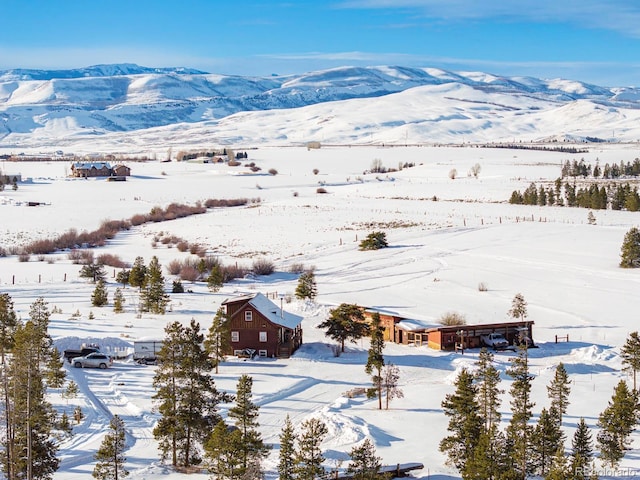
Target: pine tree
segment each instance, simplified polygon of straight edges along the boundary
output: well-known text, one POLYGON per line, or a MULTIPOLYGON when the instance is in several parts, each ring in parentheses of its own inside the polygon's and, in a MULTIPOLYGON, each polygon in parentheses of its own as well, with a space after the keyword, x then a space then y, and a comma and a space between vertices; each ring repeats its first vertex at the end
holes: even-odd
POLYGON ((96 464, 92 474, 93 477, 100 480, 117 480, 125 477, 130 474, 125 468, 126 459, 123 454, 126 447, 125 430, 125 425, 122 419, 118 415, 114 415, 111 420, 109 426, 111 432, 106 434, 95 456, 96 464))
POLYGON ((92 283, 95 283, 106 278, 106 273, 104 269, 104 266, 100 264, 91 263, 83 266, 78 275, 82 278, 86 278, 90 279, 92 283))
POLYGON ((625 368, 633 373, 633 390, 637 392, 637 373, 640 369, 640 337, 637 330, 630 334, 620 351, 620 355, 622 360, 622 363, 625 368))
POLYGON ((229 336, 228 319, 222 307, 217 310, 204 342, 204 346, 212 362, 215 369, 215 374, 219 373, 219 364, 225 360, 225 353, 229 347, 229 336))
POLYGON ((123 294, 121 288, 117 287, 114 294, 113 305, 113 309, 114 313, 123 313, 124 311, 124 307, 125 299, 123 294))
POLYGON ((126 288, 126 285, 129 284, 130 280, 130 274, 131 274, 130 270, 123 269, 117 273, 116 278, 117 283, 118 283, 122 284, 123 288, 126 288))
POLYGON ((259 422, 258 424, 259 407, 252 400, 252 385, 253 381, 251 377, 247 375, 242 375, 238 380, 236 397, 235 401, 236 405, 229 410, 228 416, 235 420, 235 425, 240 432, 241 452, 241 474, 244 475, 247 471, 250 465, 259 465, 262 460, 269 452, 269 448, 264 443, 258 430, 259 422))
POLYGON ((62 412, 62 414, 58 423, 57 428, 62 431, 64 435, 70 435, 72 432, 72 427, 67 413, 66 412, 62 412))
POLYGON ((64 384, 66 373, 64 369, 64 361, 58 350, 54 346, 48 356, 44 373, 47 386, 51 388, 61 388, 64 384))
POLYGON ((329 311, 329 317, 317 327, 321 329, 326 329, 325 335, 339 342, 341 346, 341 352, 344 352, 344 345, 346 340, 350 340, 354 343, 359 339, 369 334, 369 325, 364 322, 364 315, 362 309, 356 305, 344 303, 329 311))
POLYGON ((572 470, 576 480, 583 480, 587 478, 587 475, 593 454, 593 448, 592 435, 583 417, 581 418, 573 437, 572 442, 572 450, 571 454, 572 460, 572 470))
POLYGON ((570 393, 570 381, 566 370, 563 363, 561 361, 556 368, 553 380, 551 382, 547 387, 548 395, 551 401, 550 410, 548 411, 558 413, 558 427, 561 427, 562 417, 566 412, 569 402, 568 398, 570 393))
POLYGON ((633 226, 625 235, 621 249, 621 256, 620 267, 625 268, 636 268, 640 267, 640 230, 633 226))
POLYGON ((92 305, 98 307, 102 307, 108 303, 108 295, 107 290, 105 284, 103 280, 99 280, 97 283, 95 288, 92 294, 91 301, 92 305))
POLYGON ((378 312, 374 312, 371 318, 371 324, 370 328, 371 334, 370 347, 368 351, 368 357, 365 372, 372 376, 373 388, 369 389, 368 396, 373 397, 377 396, 378 400, 378 408, 382 410, 382 370, 385 364, 383 355, 384 343, 384 330, 381 324, 380 316, 378 312))
POLYGON ((209 289, 213 292, 218 292, 222 287, 224 283, 224 274, 219 264, 217 263, 212 266, 209 276, 207 278, 207 284, 209 289))
POLYGON ((384 367, 382 378, 382 388, 385 394, 386 400, 385 407, 388 411, 390 401, 394 398, 403 398, 404 396, 402 389, 400 389, 398 384, 400 376, 400 372, 398 366, 391 364, 389 364, 384 367))
POLYGON ((308 270, 303 272, 299 278, 297 286, 295 292, 296 297, 302 300, 308 299, 313 301, 317 295, 317 288, 316 284, 315 275, 312 270, 308 270))
POLYGON ((376 250, 388 247, 388 244, 385 232, 375 231, 369 234, 368 234, 366 238, 360 242, 359 249, 364 251, 369 250, 376 250))
POLYGON ((205 446, 205 453, 207 460, 207 466, 210 473, 218 480, 244 480, 244 475, 245 471, 242 467, 242 447, 241 434, 240 430, 228 427, 224 421, 219 421, 215 426, 206 441, 205 446))
POLYGON ((11 460, 14 454, 13 448, 13 444, 9 439, 13 437, 12 425, 12 406, 9 400, 10 391, 7 370, 7 356, 12 350, 15 342, 14 339, 18 323, 17 316, 14 310, 14 306, 12 298, 5 292, 0 295, 0 373, 2 376, 2 383, 4 406, 4 419, 5 437, 7 441, 3 442, 5 447, 5 453, 3 461, 3 470, 7 478, 14 478, 14 474, 13 465, 11 460))
POLYGON ((6 436, 7 445, 4 452, 12 478, 50 478, 58 468, 60 462, 56 457, 57 447, 53 440, 52 432, 55 427, 55 413, 52 407, 46 400, 46 390, 39 360, 42 354, 42 330, 30 320, 24 324, 19 324, 15 332, 15 344, 8 370, 9 405, 11 414, 10 427, 6 436))
POLYGON ((537 474, 544 476, 550 471, 554 456, 558 450, 563 444, 563 434, 557 421, 558 414, 555 410, 553 406, 550 411, 545 408, 543 408, 538 421, 532 432, 530 452, 532 467, 537 474))
POLYGON ((153 398, 161 416, 154 430, 154 437, 158 440, 162 459, 171 458, 172 465, 187 467, 198 461, 199 447, 215 423, 219 421, 217 410, 218 403, 228 398, 217 391, 213 379, 209 374, 212 369, 211 361, 202 346, 205 337, 200 332, 200 325, 193 319, 187 328, 176 321, 166 326, 164 343, 158 355, 158 366, 153 382, 156 392, 153 398))
POLYGON ((79 393, 79 388, 77 384, 72 380, 70 380, 67 385, 66 390, 62 393, 62 397, 68 400, 68 399, 72 399, 77 397, 79 393))
POLYGON ((285 419, 283 428, 279 437, 280 443, 278 468, 277 468, 279 480, 295 480, 296 476, 295 475, 295 432, 288 413, 285 419))
POLYGON ((505 392, 497 387, 501 381, 500 374, 493 364, 494 359, 494 355, 484 347, 480 352, 476 363, 477 369, 475 375, 475 380, 478 387, 477 401, 479 409, 479 413, 484 422, 484 432, 490 432, 493 426, 499 424, 501 416, 499 410, 500 402, 501 404, 500 395, 505 392))
POLYGON ((601 430, 597 436, 597 442, 600 448, 602 461, 615 468, 623 457, 629 443, 629 438, 638 421, 638 413, 639 409, 637 396, 634 391, 629 391, 625 381, 621 380, 614 389, 614 393, 608 405, 600 415, 597 423, 601 430))
POLYGON ((549 470, 545 477, 545 480, 565 480, 570 479, 573 473, 566 456, 563 447, 558 447, 551 460, 549 470))
POLYGON ((141 311, 157 314, 165 314, 167 305, 169 301, 169 297, 164 290, 164 278, 162 274, 162 270, 157 257, 153 256, 146 270, 146 278, 140 294, 140 305, 141 311))
POLYGON ((311 418, 301 423, 301 431, 297 438, 297 445, 295 457, 295 476, 296 480, 314 480, 325 472, 322 464, 325 460, 320 447, 328 432, 327 426, 320 420, 316 418, 311 418))
POLYGON ((464 368, 458 375, 455 382, 456 392, 447 395, 442 403, 443 413, 450 418, 447 429, 451 434, 442 439, 439 445, 439 450, 448 456, 447 463, 458 469, 461 473, 465 472, 467 462, 473 458, 475 448, 482 430, 483 420, 478 413, 479 409, 476 399, 477 391, 473 375, 464 368))
POLYGON ((141 290, 145 286, 147 278, 147 267, 145 266, 143 257, 139 256, 134 260, 134 264, 129 272, 129 278, 128 283, 133 287, 137 287, 141 290))
POLYGON ((347 469, 347 473, 353 480, 378 480, 380 477, 379 471, 381 466, 381 458, 377 456, 374 444, 368 437, 360 446, 354 446, 350 452, 351 461, 347 469))
POLYGON ((529 449, 531 445, 531 432, 532 428, 528 423, 532 415, 533 402, 531 400, 531 387, 532 377, 529 372, 527 352, 526 348, 521 348, 517 357, 511 359, 511 366, 506 373, 514 379, 510 389, 512 417, 506 431, 508 440, 512 446, 511 454, 516 468, 515 477, 521 479, 525 479, 530 470, 530 462, 529 449))

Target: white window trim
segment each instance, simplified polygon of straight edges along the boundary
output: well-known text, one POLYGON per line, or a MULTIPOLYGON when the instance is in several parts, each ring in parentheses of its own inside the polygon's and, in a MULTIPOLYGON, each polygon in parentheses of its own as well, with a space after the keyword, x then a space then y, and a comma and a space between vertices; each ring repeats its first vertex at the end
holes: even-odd
POLYGON ((239 342, 239 331, 231 331, 231 342, 235 343, 239 342))
POLYGON ((267 342, 267 332, 265 331, 260 331, 259 334, 259 341, 262 342, 267 342))
POLYGON ((245 312, 245 321, 249 322, 253 320, 252 315, 252 311, 248 310, 246 311, 245 312))
POLYGON ((259 357, 267 357, 267 350, 259 350, 258 353, 259 357))

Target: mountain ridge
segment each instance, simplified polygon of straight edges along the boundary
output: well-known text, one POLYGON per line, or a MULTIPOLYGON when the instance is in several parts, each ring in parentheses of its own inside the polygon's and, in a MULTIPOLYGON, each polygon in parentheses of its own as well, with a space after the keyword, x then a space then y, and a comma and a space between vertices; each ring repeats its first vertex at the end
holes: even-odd
MULTIPOLYGON (((298 74, 257 77, 213 74, 186 68, 152 68, 129 64, 114 64, 67 70, 13 70, 0 72, 0 148, 18 145, 37 147, 56 141, 116 136, 120 132, 138 132, 142 138, 147 130, 179 126, 193 135, 202 128, 213 131, 221 142, 251 142, 254 128, 246 123, 263 123, 265 116, 273 123, 268 129, 261 128, 256 141, 269 143, 293 141, 292 123, 298 122, 301 131, 326 141, 364 143, 374 135, 397 143, 411 135, 415 142, 446 141, 465 138, 469 141, 500 141, 509 137, 543 138, 561 135, 573 135, 577 138, 600 137, 610 129, 611 117, 619 124, 617 140, 634 141, 640 137, 637 121, 640 104, 640 88, 606 87, 565 79, 544 80, 532 77, 505 77, 482 72, 455 72, 428 67, 418 68, 397 66, 341 67, 298 74), (311 116, 326 117, 321 128, 309 124, 309 109, 316 110, 311 116), (407 119, 388 102, 390 98, 404 102, 407 119), (410 131, 409 125, 446 127, 410 131), (585 102, 593 107, 568 109, 563 107, 585 102), (367 117, 357 116, 356 108, 368 111, 367 117), (406 132, 397 137, 398 126, 405 126, 406 132), (542 113, 556 111, 556 120, 542 113), (235 133, 227 132, 226 125, 234 125, 235 133), (523 129, 514 131, 513 121, 523 129), (534 125, 544 117, 544 124, 534 125)), ((606 134, 608 141, 616 135, 606 134)))

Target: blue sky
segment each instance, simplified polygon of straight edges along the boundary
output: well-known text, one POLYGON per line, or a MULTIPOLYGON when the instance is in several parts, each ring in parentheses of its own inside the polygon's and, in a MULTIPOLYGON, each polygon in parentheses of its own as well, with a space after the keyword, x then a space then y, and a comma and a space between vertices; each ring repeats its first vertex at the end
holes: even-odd
POLYGON ((575 79, 608 86, 640 86, 640 0, 273 0, 0 0, 0 69, 21 68, 74 68, 104 63, 132 63, 152 67, 186 66, 220 74, 261 75, 299 73, 338 66, 391 65, 482 71, 501 75, 575 79))

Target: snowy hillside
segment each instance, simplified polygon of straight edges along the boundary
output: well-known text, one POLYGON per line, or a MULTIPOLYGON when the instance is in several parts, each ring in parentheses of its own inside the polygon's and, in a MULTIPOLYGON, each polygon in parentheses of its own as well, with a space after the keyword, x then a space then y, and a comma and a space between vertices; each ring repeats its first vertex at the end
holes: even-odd
MULTIPOLYGON (((549 403, 547 388, 557 365, 563 361, 571 381, 570 404, 562 423, 568 453, 579 418, 584 418, 596 440, 598 419, 619 380, 633 381, 623 369, 619 349, 629 334, 638 329, 640 270, 618 268, 623 235, 638 222, 638 213, 621 210, 594 210, 595 222, 588 221, 589 210, 575 207, 513 205, 505 202, 513 190, 522 190, 534 181, 554 182, 564 161, 584 159, 588 164, 628 162, 639 156, 637 145, 599 144, 580 154, 471 147, 348 148, 256 148, 248 156, 262 171, 197 161, 131 163, 132 175, 124 182, 68 178, 69 162, 6 162, 6 169, 31 179, 0 193, 0 246, 8 249, 74 229, 92 231, 106 219, 123 219, 174 203, 194 204, 207 198, 261 198, 250 206, 212 209, 201 215, 140 225, 119 234, 93 253, 114 255, 128 263, 157 256, 162 265, 168 293, 177 277, 167 270, 170 263, 199 257, 163 240, 173 236, 201 246, 224 263, 250 266, 255 259, 273 260, 277 272, 267 276, 252 275, 226 283, 220 292, 210 292, 205 282, 184 282, 187 293, 170 293, 171 305, 166 315, 140 314, 138 289, 126 287, 124 313, 114 313, 115 269, 107 269, 108 306, 93 307, 90 299, 96 285, 79 276, 80 267, 64 251, 21 260, 15 254, 0 258, 0 292, 11 295, 19 319, 29 319, 31 304, 41 296, 53 311, 48 331, 61 350, 95 342, 111 353, 130 353, 135 340, 164 338, 164 327, 174 320, 186 325, 194 318, 206 331, 223 300, 245 293, 284 294, 284 310, 303 316, 303 346, 289 359, 228 357, 213 378, 218 389, 234 394, 238 378, 245 373, 253 378, 261 435, 273 448, 264 463, 265 480, 276 480, 281 431, 287 414, 296 426, 313 417, 322 420, 329 432, 321 445, 327 469, 345 469, 349 450, 370 438, 385 465, 418 461, 425 466, 411 477, 420 480, 460 480, 460 474, 446 462, 437 445, 448 433, 441 402, 453 389, 457 371, 473 367, 480 350, 466 349, 464 354, 386 342, 384 362, 398 366, 404 397, 392 400, 389 410, 378 410, 376 400, 346 393, 372 385, 365 371, 370 340, 349 343, 340 358, 333 355, 333 343, 318 326, 335 306, 347 301, 433 324, 446 312, 460 312, 469 324, 505 322, 515 293, 525 297, 537 347, 530 351, 534 424, 549 403), (296 290, 298 277, 290 267, 301 264, 315 269, 318 291, 315 303, 287 299, 296 290), (385 230, 391 248, 360 252, 358 242, 374 229, 385 230), (409 162, 416 165, 390 174, 362 174, 377 158, 388 168, 409 162), (463 173, 476 163, 482 167, 477 178, 463 173), (454 180, 447 175, 453 167, 462 174, 454 180), (278 175, 263 174, 273 167, 278 175), (328 193, 316 193, 320 184, 328 193), (33 199, 43 204, 27 206, 33 199)), ((71 414, 79 406, 86 416, 58 444, 61 464, 53 480, 84 480, 91 477, 97 452, 114 413, 124 420, 127 432, 126 465, 132 480, 176 480, 188 477, 161 461, 153 429, 160 416, 153 398, 155 366, 137 365, 129 355, 105 370, 65 366, 68 381, 75 381, 81 392, 74 398, 62 398, 62 389, 49 389, 49 400, 57 411, 71 414)), ((635 431, 618 471, 599 469, 602 480, 640 476, 640 431, 635 431)), ((495 364, 507 393, 513 381, 507 373, 514 351, 495 353, 495 364)), ((465 85, 422 86, 449 96, 475 93, 475 100, 488 96, 465 85)), ((360 118, 378 121, 368 99, 346 101, 361 106, 360 118)), ((509 394, 501 395, 501 431, 511 419, 509 394)), ((576 108, 583 115, 612 115, 584 100, 576 108)), ((273 112, 294 123, 321 106, 301 108, 299 113, 273 112)), ((401 92, 394 101, 409 109, 410 92, 401 92)), ((187 476, 196 480, 212 478, 206 471, 187 476)), ((448 108, 444 102, 429 114, 438 116, 448 108)), ((220 404, 220 414, 226 418, 231 404, 220 404)))
POLYGON ((136 131, 136 140, 144 137, 146 146, 157 144, 153 137, 162 136, 164 145, 231 144, 300 144, 310 140, 318 140, 328 143, 414 143, 509 141, 517 140, 534 141, 565 135, 578 139, 597 138, 609 141, 635 141, 640 138, 638 89, 609 88, 563 79, 544 80, 527 77, 502 77, 480 72, 452 72, 432 68, 376 67, 344 67, 291 76, 247 77, 210 74, 183 68, 159 69, 123 64, 64 71, 16 70, 0 72, 0 148, 11 149, 45 148, 55 143, 69 149, 91 137, 102 150, 121 150, 130 140, 129 132, 136 131))

